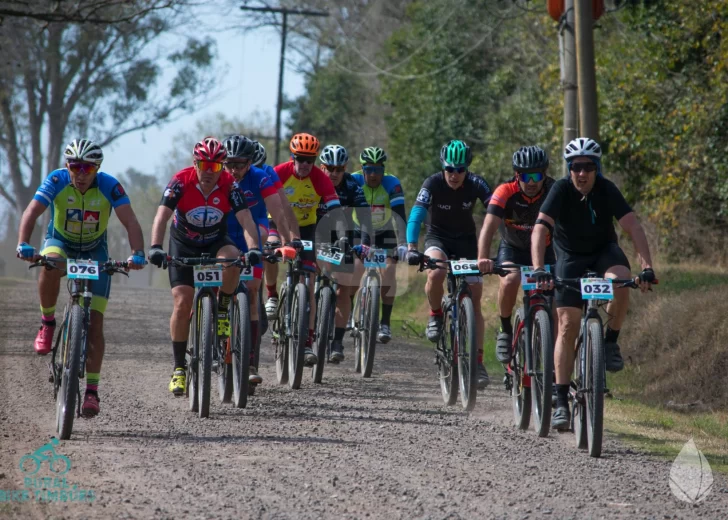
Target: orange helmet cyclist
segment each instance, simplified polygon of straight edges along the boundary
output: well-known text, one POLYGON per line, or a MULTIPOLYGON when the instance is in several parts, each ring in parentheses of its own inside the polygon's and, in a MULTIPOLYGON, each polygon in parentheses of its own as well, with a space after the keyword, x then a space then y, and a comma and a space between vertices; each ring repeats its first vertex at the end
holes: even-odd
POLYGON ((320 146, 320 141, 313 135, 305 133, 299 133, 292 136, 289 146, 290 151, 293 155, 300 156, 311 156, 316 157, 318 154, 320 146))

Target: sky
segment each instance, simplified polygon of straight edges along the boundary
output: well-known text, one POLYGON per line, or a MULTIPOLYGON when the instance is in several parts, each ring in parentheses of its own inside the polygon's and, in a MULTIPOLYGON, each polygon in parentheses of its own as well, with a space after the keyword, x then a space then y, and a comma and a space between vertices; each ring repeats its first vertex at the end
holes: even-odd
MULTIPOLYGON (((227 73, 221 74, 220 95, 218 100, 198 112, 187 114, 171 123, 124 136, 104 148, 104 159, 103 170, 111 174, 124 173, 130 166, 145 172, 160 167, 155 158, 166 156, 174 144, 173 137, 180 132, 195 128, 195 122, 206 114, 220 112, 244 118, 256 112, 265 115, 270 122, 270 127, 274 127, 280 53, 280 34, 273 28, 261 28, 244 34, 226 31, 213 36, 217 43, 218 58, 215 68, 222 71, 227 67, 227 73), (155 157, 151 164, 140 167, 139 157, 155 157), (139 153, 140 150, 158 150, 159 154, 139 153)), ((284 96, 294 98, 304 94, 304 76, 295 73, 293 67, 287 67, 284 77, 284 96)))

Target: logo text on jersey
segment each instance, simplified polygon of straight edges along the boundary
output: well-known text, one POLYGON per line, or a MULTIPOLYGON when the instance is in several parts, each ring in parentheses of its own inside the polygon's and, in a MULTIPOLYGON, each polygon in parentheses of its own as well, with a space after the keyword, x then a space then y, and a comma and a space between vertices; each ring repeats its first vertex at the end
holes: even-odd
POLYGON ((206 207, 197 207, 186 213, 185 217, 190 224, 199 227, 212 226, 221 222, 224 215, 222 211, 213 207, 208 206, 206 207))
POLYGON ((431 200, 431 194, 429 190, 425 188, 422 188, 418 194, 417 197, 417 201, 423 203, 428 204, 431 200))

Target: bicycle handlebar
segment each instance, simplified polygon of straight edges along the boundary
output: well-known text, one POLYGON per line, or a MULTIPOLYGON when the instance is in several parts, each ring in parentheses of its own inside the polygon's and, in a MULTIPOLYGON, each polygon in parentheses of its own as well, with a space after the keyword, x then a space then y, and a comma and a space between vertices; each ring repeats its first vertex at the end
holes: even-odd
MULTIPOLYGON (((119 273, 128 276, 128 271, 130 263, 126 261, 116 261, 110 259, 102 263, 99 263, 99 272, 110 274, 119 273)), ((44 267, 47 269, 53 269, 66 270, 58 264, 66 263, 67 259, 54 257, 42 256, 28 267, 31 269, 37 267, 44 267)))
MULTIPOLYGON (((425 270, 446 269, 448 268, 437 264, 449 264, 450 260, 444 260, 433 258, 423 254, 421 254, 419 269, 419 273, 425 270)), ((517 266, 511 264, 505 265, 496 264, 491 272, 481 272, 479 271, 477 275, 473 273, 463 273, 462 276, 474 276, 497 275, 504 277, 516 271, 512 270, 517 266)))
POLYGON ((223 265, 222 268, 235 267, 248 267, 251 265, 249 261, 249 252, 233 258, 222 258, 202 256, 200 257, 184 257, 166 256, 163 266, 165 269, 169 264, 173 264, 184 267, 189 267, 211 265, 224 264, 226 263, 231 265, 223 265))

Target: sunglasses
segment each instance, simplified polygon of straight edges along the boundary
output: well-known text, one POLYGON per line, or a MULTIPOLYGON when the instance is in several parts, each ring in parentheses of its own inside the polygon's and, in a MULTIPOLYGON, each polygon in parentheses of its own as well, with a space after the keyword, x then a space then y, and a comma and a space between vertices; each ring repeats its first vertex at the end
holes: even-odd
POLYGON ((379 175, 383 174, 385 169, 384 166, 364 166, 362 169, 365 174, 379 174, 379 175))
POLYGON ((196 161, 197 168, 201 171, 210 171, 213 173, 218 173, 223 169, 223 164, 219 162, 207 161, 196 161))
POLYGON ((542 181, 544 178, 544 172, 519 172, 519 178, 521 182, 528 183, 529 181, 538 182, 542 181))
POLYGON ((299 163, 312 164, 313 164, 316 160, 315 156, 298 156, 294 155, 292 156, 294 160, 295 161, 299 163))
POLYGON ((329 172, 334 173, 342 173, 346 170, 344 166, 335 166, 323 165, 325 169, 329 172))
POLYGON ((451 173, 463 173, 467 170, 466 166, 457 167, 447 166, 444 168, 446 172, 451 173))
POLYGON ((90 175, 98 172, 99 166, 95 164, 91 163, 86 163, 84 162, 80 163, 68 162, 68 170, 76 174, 90 175))
POLYGON ((225 163, 225 167, 229 170, 241 170, 246 168, 250 165, 252 161, 251 160, 247 160, 243 162, 230 162, 230 161, 225 163))
POLYGON ((597 165, 592 162, 587 163, 582 163, 574 164, 570 165, 570 170, 575 173, 579 173, 583 171, 589 173, 595 172, 597 169, 597 165))

